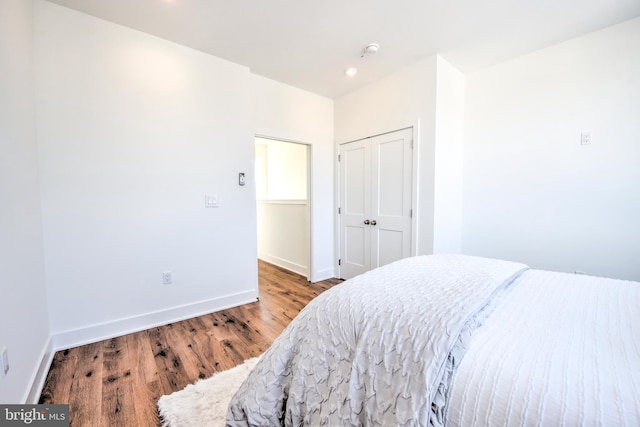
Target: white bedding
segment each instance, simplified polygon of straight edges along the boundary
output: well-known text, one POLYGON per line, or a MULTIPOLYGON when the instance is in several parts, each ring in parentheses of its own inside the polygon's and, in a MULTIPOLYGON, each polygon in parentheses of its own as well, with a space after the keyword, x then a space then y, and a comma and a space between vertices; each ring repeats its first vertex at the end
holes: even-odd
POLYGON ((458 255, 419 257, 399 261, 345 282, 320 295, 308 305, 273 344, 232 399, 226 425, 350 425, 551 426, 640 426, 640 283, 531 270, 521 264, 458 255))
POLYGON ((640 426, 640 283, 534 270, 529 270, 519 277, 507 290, 491 315, 475 333, 465 355, 454 374, 448 412, 448 426, 640 426))

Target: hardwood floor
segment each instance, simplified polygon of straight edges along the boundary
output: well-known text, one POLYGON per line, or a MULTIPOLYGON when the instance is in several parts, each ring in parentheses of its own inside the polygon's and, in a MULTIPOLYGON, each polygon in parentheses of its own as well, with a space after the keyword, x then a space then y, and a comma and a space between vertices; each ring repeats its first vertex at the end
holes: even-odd
POLYGON ((160 426, 156 404, 159 397, 179 390, 201 378, 206 378, 217 372, 231 368, 249 358, 261 355, 273 341, 306 304, 313 298, 341 281, 337 278, 310 284, 303 277, 259 260, 259 301, 254 303, 79 347, 56 352, 40 398, 40 404, 69 404, 71 426, 160 426))

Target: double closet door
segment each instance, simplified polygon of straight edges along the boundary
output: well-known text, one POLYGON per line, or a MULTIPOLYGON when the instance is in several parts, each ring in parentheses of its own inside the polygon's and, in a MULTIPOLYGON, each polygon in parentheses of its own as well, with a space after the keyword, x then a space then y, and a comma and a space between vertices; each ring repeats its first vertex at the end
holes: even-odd
POLYGON ((340 204, 339 208, 340 226, 340 277, 347 279, 375 268, 411 255, 412 177, 412 129, 410 128, 340 145, 340 204))

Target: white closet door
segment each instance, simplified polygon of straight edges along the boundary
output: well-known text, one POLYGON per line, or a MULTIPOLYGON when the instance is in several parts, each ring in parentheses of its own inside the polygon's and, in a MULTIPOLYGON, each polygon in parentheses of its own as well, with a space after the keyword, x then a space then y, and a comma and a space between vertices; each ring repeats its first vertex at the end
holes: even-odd
POLYGON ((340 150, 340 178, 341 182, 340 197, 340 221, 341 261, 340 270, 342 278, 350 278, 367 271, 371 269, 371 234, 367 222, 371 215, 371 147, 368 139, 341 145, 340 150))
POLYGON ((402 258, 411 256, 411 235, 412 129, 389 133, 342 145, 340 151, 341 158, 340 167, 340 201, 341 277, 346 279, 402 258))
POLYGON ((406 257, 411 256, 412 155, 411 143, 412 135, 412 129, 403 130, 371 138, 372 150, 372 212, 370 229, 372 234, 371 243, 371 268, 375 268, 406 257))

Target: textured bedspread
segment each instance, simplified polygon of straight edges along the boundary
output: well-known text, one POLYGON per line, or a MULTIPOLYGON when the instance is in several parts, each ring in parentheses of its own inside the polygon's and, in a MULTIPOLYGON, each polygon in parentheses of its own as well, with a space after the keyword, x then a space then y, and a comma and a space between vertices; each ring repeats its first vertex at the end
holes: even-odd
POLYGON ((470 330, 476 328, 486 316, 488 302, 504 290, 527 267, 517 263, 456 255, 438 255, 405 259, 347 281, 322 294, 311 302, 285 330, 269 349, 231 401, 226 424, 233 426, 304 425, 331 426, 354 425, 421 425, 438 424, 442 419, 444 403, 442 398, 456 357, 468 338, 470 330))

